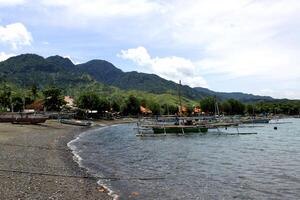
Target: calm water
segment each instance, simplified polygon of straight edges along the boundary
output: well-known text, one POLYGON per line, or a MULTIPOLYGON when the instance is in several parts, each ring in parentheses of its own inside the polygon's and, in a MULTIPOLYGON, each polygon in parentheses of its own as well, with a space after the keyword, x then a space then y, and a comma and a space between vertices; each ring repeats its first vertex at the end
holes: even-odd
MULTIPOLYGON (((80 164, 97 177, 106 178, 115 178, 119 180, 100 180, 100 183, 105 184, 123 199, 243 199, 300 199, 300 119, 286 119, 279 122, 293 122, 284 124, 271 124, 263 127, 249 128, 241 128, 240 132, 258 132, 258 135, 218 135, 214 133, 209 133, 205 135, 197 135, 180 137, 144 138, 135 137, 135 125, 119 125, 91 131, 83 134, 69 145, 79 157, 80 164), (275 126, 279 127, 277 131, 273 130, 275 126)), ((237 129, 228 129, 227 132, 235 133, 237 129)))

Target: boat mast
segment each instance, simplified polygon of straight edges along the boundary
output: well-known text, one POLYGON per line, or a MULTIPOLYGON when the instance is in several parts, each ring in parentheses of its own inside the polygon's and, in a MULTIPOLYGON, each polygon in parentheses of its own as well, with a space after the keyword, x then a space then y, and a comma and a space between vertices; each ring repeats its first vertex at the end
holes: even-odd
POLYGON ((215 95, 214 99, 215 103, 215 117, 216 119, 220 119, 220 115, 219 106, 217 101, 217 97, 215 95))
POLYGON ((179 104, 180 108, 179 106, 179 114, 181 117, 182 113, 182 106, 181 93, 180 89, 181 85, 181 80, 179 81, 178 90, 179 104))

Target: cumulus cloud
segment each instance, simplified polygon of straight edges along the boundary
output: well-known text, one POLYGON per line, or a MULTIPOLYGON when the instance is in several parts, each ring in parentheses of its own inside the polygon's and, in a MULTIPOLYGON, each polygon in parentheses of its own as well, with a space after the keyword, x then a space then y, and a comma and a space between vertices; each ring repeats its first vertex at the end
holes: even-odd
POLYGON ((199 74, 196 67, 193 62, 187 59, 180 57, 175 56, 165 57, 156 57, 152 58, 145 47, 140 46, 140 47, 124 50, 122 50, 118 56, 124 59, 127 59, 132 61, 145 70, 151 73, 154 73, 164 78, 177 82, 180 80, 182 80, 184 84, 187 84, 191 86, 197 86, 208 87, 206 80, 201 76, 199 74))
POLYGON ((8 54, 4 52, 0 52, 0 62, 3 61, 4 61, 13 56, 15 56, 15 54, 9 54, 8 52, 8 54))
MULTIPOLYGON (((185 79, 186 74, 193 74, 190 78, 191 85, 199 85, 201 77, 194 74, 207 75, 206 79, 216 90, 223 90, 228 84, 227 80, 231 80, 232 84, 225 90, 232 90, 255 91, 266 85, 282 94, 286 91, 294 91, 297 96, 300 86, 300 45, 299 32, 300 22, 300 0, 294 0, 198 0, 191 0, 187 1, 177 0, 164 1, 160 0, 81 0, 45 0, 37 1, 15 0, 0 0, 0 5, 14 5, 25 2, 27 8, 13 15, 33 24, 42 25, 46 27, 59 26, 73 33, 73 29, 82 28, 92 35, 93 44, 100 42, 106 42, 113 52, 132 46, 143 45, 157 50, 156 55, 161 53, 178 56, 161 57, 152 57, 145 48, 123 50, 120 56, 133 61, 144 69, 172 80, 185 79), (252 78, 255 78, 256 83, 245 83, 252 78), (97 42, 95 38, 97 34, 102 37, 97 42), (37 17, 31 13, 39 13, 39 19, 37 17), (276 81, 281 83, 274 88, 276 81), (173 68, 161 67, 166 65, 173 68), (218 79, 213 78, 218 75, 218 79), (294 85, 293 89, 289 85, 294 85)), ((12 39, 2 39, 3 27, 0 26, 0 43, 8 43, 14 48, 31 43, 33 40, 20 40, 26 42, 16 42, 12 39)), ((76 38, 77 42, 82 38, 76 38)))
POLYGON ((271 96, 275 98, 282 98, 295 99, 299 99, 300 93, 300 91, 290 89, 286 89, 282 91, 280 91, 272 89, 261 89, 256 92, 256 94, 261 95, 267 96, 271 96))
POLYGON ((18 47, 22 46, 31 45, 31 44, 33 40, 31 34, 27 29, 22 23, 15 23, 4 26, 0 26, 0 43, 9 44, 14 50, 18 49, 18 47))
POLYGON ((98 18, 100 21, 104 16, 104 18, 116 16, 122 17, 123 16, 135 16, 149 13, 156 10, 160 10, 161 8, 157 2, 146 0, 129 0, 125 1, 121 0, 63 0, 65 1, 57 0, 42 0, 42 5, 48 6, 54 8, 63 9, 65 14, 72 16, 76 18, 79 16, 84 20, 85 19, 98 18))
POLYGON ((169 19, 175 26, 171 27, 172 34, 172 38, 181 45, 194 46, 201 46, 203 50, 202 55, 199 59, 198 63, 204 70, 214 73, 222 73, 230 75, 231 77, 252 76, 261 76, 268 77, 271 73, 273 78, 281 79, 296 78, 300 76, 300 59, 298 55, 300 50, 299 45, 291 42, 291 37, 299 41, 293 36, 292 31, 299 32, 296 27, 300 25, 298 20, 299 16, 300 2, 294 0, 256 1, 248 0, 244 1, 234 0, 223 1, 213 0, 192 0, 187 3, 183 3, 178 1, 169 13, 169 19))
POLYGON ((12 6, 19 5, 25 3, 25 0, 0 0, 0 7, 12 6))

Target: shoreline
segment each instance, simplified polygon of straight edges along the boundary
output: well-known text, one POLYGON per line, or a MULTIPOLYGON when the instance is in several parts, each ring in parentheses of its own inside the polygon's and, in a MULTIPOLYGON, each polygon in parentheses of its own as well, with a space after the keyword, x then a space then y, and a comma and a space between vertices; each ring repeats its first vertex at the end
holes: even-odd
MULTIPOLYGON (((91 129, 61 124, 53 120, 49 120, 45 124, 39 125, 15 125, 8 123, 0 123, 0 157, 1 161, 0 166, 0 196, 4 199, 105 199, 113 199, 108 194, 106 189, 102 186, 97 184, 97 178, 91 176, 85 169, 81 168, 73 158, 74 155, 67 145, 70 142, 84 132, 91 129)), ((106 126, 121 123, 118 121, 107 123, 106 121, 106 126)))

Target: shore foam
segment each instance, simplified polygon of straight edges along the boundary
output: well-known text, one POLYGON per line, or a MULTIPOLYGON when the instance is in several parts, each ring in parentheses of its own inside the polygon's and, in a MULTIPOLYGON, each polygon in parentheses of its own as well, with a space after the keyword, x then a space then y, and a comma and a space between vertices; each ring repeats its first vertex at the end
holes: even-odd
MULTIPOLYGON (((73 155, 73 159, 79 166, 80 167, 86 169, 88 173, 97 178, 99 177, 99 173, 96 174, 91 171, 88 167, 83 165, 82 160, 83 162, 82 156, 81 158, 79 154, 80 150, 76 145, 76 141, 77 143, 80 139, 89 134, 92 134, 99 131, 116 125, 109 125, 111 126, 98 127, 100 128, 85 131, 83 132, 74 139, 67 143, 68 148, 71 149, 73 155)), ((100 179, 97 182, 97 184, 101 186, 106 190, 109 192, 107 194, 113 198, 113 200, 118 200, 120 196, 113 191, 109 186, 100 179)), ((103 174, 102 177, 104 177, 103 174)), ((101 179, 101 176, 100 177, 101 179)))

